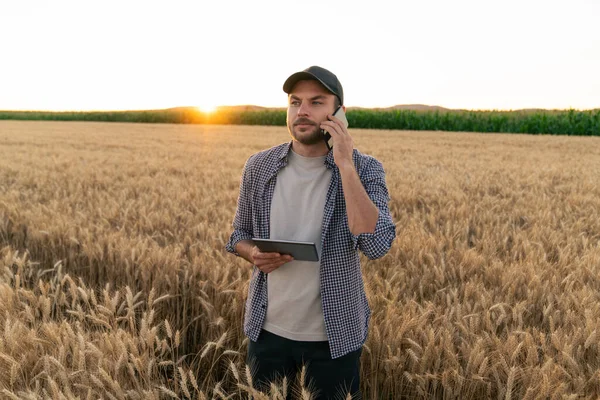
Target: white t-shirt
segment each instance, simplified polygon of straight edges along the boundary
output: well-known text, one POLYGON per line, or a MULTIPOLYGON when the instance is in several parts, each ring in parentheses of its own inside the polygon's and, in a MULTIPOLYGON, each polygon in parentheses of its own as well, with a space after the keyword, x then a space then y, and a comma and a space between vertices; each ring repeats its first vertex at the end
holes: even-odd
MULTIPOLYGON (((272 201, 270 217, 270 239, 278 239, 314 242, 317 246, 318 251, 321 255, 321 240, 322 224, 327 193, 333 172, 324 165, 326 156, 318 157, 303 157, 291 150, 288 154, 288 165, 279 171, 272 201)), ((305 341, 327 341, 322 307, 320 289, 320 262, 294 261, 284 265, 267 275, 268 301, 266 320, 263 328, 270 332, 292 340, 305 341)))

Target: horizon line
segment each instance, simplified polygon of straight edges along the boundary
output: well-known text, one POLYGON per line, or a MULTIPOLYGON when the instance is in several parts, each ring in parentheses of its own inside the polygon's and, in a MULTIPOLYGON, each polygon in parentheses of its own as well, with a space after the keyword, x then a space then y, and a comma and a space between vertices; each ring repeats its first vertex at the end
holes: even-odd
MULTIPOLYGON (((600 110, 600 105, 592 108, 549 108, 537 107, 515 108, 452 108, 436 105, 432 105, 417 103, 409 103, 405 104, 397 104, 389 106, 376 106, 372 107, 362 106, 345 106, 349 109, 383 110, 399 108, 421 107, 425 110, 430 109, 435 110, 460 111, 519 111, 528 110, 551 111, 567 111, 571 110, 578 111, 589 111, 600 110)), ((202 106, 186 105, 188 106, 176 106, 160 108, 126 108, 104 109, 7 109, 0 109, 0 112, 54 112, 58 113, 65 112, 130 112, 155 111, 164 111, 178 109, 184 109, 195 108, 202 112, 202 106)), ((217 112, 223 108, 246 108, 250 107, 259 108, 267 110, 285 110, 287 106, 265 106, 253 104, 239 104, 235 105, 220 105, 215 107, 213 112, 217 112)))

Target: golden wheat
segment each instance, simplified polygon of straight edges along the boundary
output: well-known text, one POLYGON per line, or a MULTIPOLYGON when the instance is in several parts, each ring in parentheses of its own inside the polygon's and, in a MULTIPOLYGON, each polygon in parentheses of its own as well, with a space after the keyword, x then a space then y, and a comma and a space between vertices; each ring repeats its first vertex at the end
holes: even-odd
MULTIPOLYGON (((242 331, 244 303, 251 270, 247 263, 226 253, 223 247, 231 231, 241 170, 248 155, 289 139, 284 128, 2 121, 0 125, 0 348, 0 393, 7 398, 197 398, 283 398, 287 392, 308 399, 312 394, 300 382, 275 382, 267 394, 255 390, 244 356, 248 342, 242 331)), ((366 399, 427 398, 596 398, 600 396, 600 280, 600 142, 595 138, 453 133, 351 130, 357 148, 382 160, 391 197, 390 207, 399 235, 388 255, 378 261, 362 260, 367 292, 372 309, 371 330, 363 353, 361 389, 366 399)))

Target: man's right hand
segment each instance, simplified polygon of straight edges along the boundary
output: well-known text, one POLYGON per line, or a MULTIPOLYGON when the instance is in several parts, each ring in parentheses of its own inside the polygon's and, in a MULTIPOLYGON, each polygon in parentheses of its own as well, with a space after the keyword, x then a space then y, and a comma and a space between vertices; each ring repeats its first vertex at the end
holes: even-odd
POLYGON ((284 264, 293 260, 293 258, 289 255, 283 255, 279 253, 265 252, 261 252, 255 244, 250 240, 242 240, 236 244, 236 252, 242 257, 254 265, 256 265, 262 272, 267 274, 275 270, 284 264))
POLYGON ((291 261, 294 259, 289 255, 283 255, 279 253, 267 252, 261 252, 255 245, 252 250, 251 255, 253 262, 261 271, 267 274, 275 270, 286 263, 291 261))

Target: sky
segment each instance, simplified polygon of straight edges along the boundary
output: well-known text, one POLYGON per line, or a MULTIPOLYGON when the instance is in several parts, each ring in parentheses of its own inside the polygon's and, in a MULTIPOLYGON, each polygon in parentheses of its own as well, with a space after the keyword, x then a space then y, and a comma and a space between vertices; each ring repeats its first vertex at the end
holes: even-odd
POLYGON ((286 96, 281 87, 287 76, 315 64, 335 72, 344 88, 346 106, 386 107, 398 104, 427 104, 451 108, 508 110, 525 108, 574 109, 600 108, 600 0, 515 0, 343 1, 309 0, 291 2, 279 0, 194 0, 146 1, 131 0, 77 1, 55 0, 0 0, 0 110, 111 110, 156 109, 182 106, 257 105, 269 107, 286 107, 286 96))

